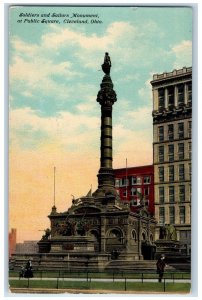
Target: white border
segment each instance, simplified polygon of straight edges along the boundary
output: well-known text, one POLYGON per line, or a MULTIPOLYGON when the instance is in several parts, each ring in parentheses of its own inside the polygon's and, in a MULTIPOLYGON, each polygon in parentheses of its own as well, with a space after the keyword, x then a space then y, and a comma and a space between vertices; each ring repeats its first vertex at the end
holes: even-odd
MULTIPOLYGON (((7 272, 5 268, 7 259, 6 249, 3 245, 7 243, 7 238, 8 230, 5 228, 7 223, 6 206, 7 208, 7 167, 7 142, 4 136, 8 133, 4 130, 7 128, 7 110, 5 106, 7 106, 7 66, 8 62, 6 52, 9 50, 5 46, 4 33, 7 33, 7 19, 4 20, 5 6, 13 4, 19 5, 23 4, 32 5, 100 5, 120 5, 161 6, 172 5, 176 6, 185 5, 193 5, 198 6, 198 19, 199 25, 197 24, 197 20, 194 20, 194 27, 197 32, 197 28, 201 28, 202 7, 200 2, 180 1, 171 0, 168 2, 154 1, 148 0, 147 2, 129 1, 112 1, 102 0, 93 1, 89 0, 88 2, 82 0, 78 1, 58 1, 56 2, 44 0, 29 1, 20 1, 14 0, 12 1, 4 0, 0 4, 0 45, 4 45, 4 47, 0 46, 0 65, 3 66, 5 61, 5 71, 1 66, 0 89, 0 140, 5 142, 0 148, 0 160, 2 185, 0 191, 0 210, 1 214, 0 221, 1 234, 0 253, 1 260, 0 261, 1 272, 0 281, 0 293, 1 299, 5 297, 9 299, 11 297, 16 297, 13 295, 9 295, 5 293, 5 285, 7 281, 7 272)), ((202 159, 200 155, 202 151, 200 135, 201 135, 201 117, 200 115, 202 102, 201 91, 199 88, 198 92, 198 104, 196 103, 193 108, 193 119, 195 118, 195 123, 193 127, 194 132, 193 139, 194 143, 193 150, 193 166, 194 170, 193 175, 193 200, 194 200, 192 212, 192 237, 195 246, 198 240, 198 249, 192 250, 193 267, 193 271, 192 275, 194 279, 192 286, 192 294, 188 298, 201 298, 202 294, 202 286, 200 273, 198 278, 198 268, 200 272, 202 251, 201 246, 201 238, 198 234, 201 228, 201 214, 202 210, 201 205, 202 199, 201 191, 198 186, 197 181, 201 184, 201 174, 200 170, 202 159), (197 286, 198 288, 198 296, 197 293, 197 286)), ((202 52, 201 45, 201 35, 196 33, 194 37, 194 49, 195 47, 193 66, 194 74, 196 81, 199 73, 199 87, 202 85, 200 82, 200 67, 202 63, 200 56, 202 52), (199 58, 197 58, 197 50, 198 48, 199 58)), ((57 296, 52 296, 57 299, 64 297, 79 297, 86 298, 93 297, 94 300, 101 297, 110 298, 121 298, 121 296, 99 295, 69 295, 65 295, 57 296)), ((187 296, 181 296, 181 295, 172 297, 167 295, 143 296, 132 294, 134 295, 124 295, 124 297, 134 297, 143 299, 150 298, 155 299, 157 296, 160 300, 166 297, 173 298, 180 298, 184 299, 187 296)), ((52 297, 51 295, 35 295, 38 299, 48 298, 52 297)), ((35 297, 34 295, 15 295, 18 297, 26 299, 26 298, 35 297)), ((195 86, 195 96, 197 100, 197 83, 195 86)))

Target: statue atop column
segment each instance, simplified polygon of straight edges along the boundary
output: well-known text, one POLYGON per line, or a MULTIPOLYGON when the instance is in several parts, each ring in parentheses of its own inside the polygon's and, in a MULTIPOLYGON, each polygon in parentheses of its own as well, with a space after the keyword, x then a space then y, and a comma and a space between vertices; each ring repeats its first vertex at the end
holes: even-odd
POLYGON ((105 74, 108 75, 110 74, 111 62, 111 61, 110 57, 107 51, 105 54, 104 61, 104 63, 102 65, 102 69, 105 74))
POLYGON ((91 195, 106 205, 106 203, 114 203, 118 196, 115 186, 114 179, 114 174, 112 165, 113 159, 113 150, 112 139, 113 141, 112 132, 113 127, 112 124, 112 108, 113 104, 117 101, 116 93, 113 88, 113 83, 110 75, 111 61, 108 53, 106 51, 104 59, 104 63, 102 65, 102 69, 105 74, 100 85, 101 89, 98 92, 96 101, 100 104, 101 108, 101 133, 100 160, 100 168, 98 174, 98 189, 91 195))

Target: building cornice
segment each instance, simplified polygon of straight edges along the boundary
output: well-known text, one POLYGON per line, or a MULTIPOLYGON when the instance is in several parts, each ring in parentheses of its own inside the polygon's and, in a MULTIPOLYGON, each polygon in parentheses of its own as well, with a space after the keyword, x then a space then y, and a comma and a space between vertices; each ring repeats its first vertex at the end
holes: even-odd
POLYGON ((161 74, 154 74, 153 76, 153 80, 150 82, 153 88, 158 88, 161 86, 165 87, 166 84, 169 85, 178 83, 182 81, 186 81, 187 79, 191 80, 192 78, 192 67, 186 68, 187 67, 182 68, 184 69, 174 70, 171 72, 165 72, 161 74))

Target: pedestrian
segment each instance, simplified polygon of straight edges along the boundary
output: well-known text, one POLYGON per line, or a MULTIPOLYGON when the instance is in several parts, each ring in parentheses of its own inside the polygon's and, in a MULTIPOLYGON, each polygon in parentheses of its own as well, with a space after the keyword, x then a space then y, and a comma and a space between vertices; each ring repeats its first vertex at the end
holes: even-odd
POLYGON ((159 274, 159 280, 157 281, 161 282, 164 274, 164 270, 166 265, 165 262, 165 257, 166 256, 162 255, 161 256, 158 260, 156 264, 157 268, 157 274, 159 274))
POLYGON ((19 273, 19 279, 24 277, 25 270, 24 266, 21 266, 21 269, 19 273))
POLYGON ((31 260, 28 260, 26 265, 25 270, 24 277, 27 278, 32 278, 33 277, 32 264, 31 260))

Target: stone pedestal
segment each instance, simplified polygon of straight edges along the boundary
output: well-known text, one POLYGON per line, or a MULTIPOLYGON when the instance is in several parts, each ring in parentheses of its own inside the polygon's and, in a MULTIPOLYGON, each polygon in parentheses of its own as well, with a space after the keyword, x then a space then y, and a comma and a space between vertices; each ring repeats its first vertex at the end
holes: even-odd
POLYGON ((65 236, 63 237, 55 237, 51 239, 51 247, 50 252, 61 252, 59 253, 66 252, 78 252, 80 253, 85 252, 89 252, 87 251, 93 252, 94 250, 94 246, 95 240, 93 237, 89 236, 65 236))
POLYGON ((51 242, 48 240, 44 241, 42 240, 38 242, 39 252, 40 253, 49 253, 51 248, 51 242))
POLYGON ((156 247, 156 251, 155 258, 158 259, 162 253, 163 254, 164 254, 167 260, 168 259, 175 257, 181 256, 181 244, 179 241, 173 240, 166 240, 160 239, 156 241, 155 240, 156 247))

